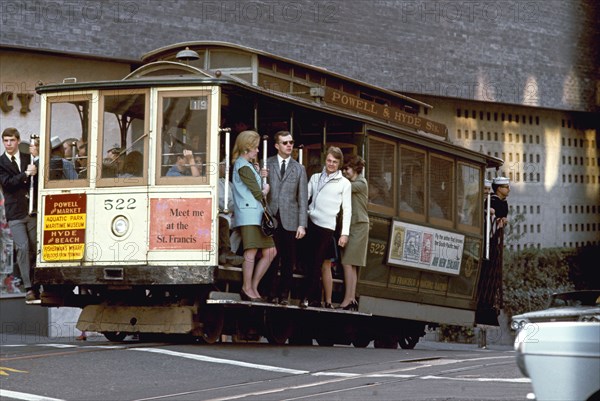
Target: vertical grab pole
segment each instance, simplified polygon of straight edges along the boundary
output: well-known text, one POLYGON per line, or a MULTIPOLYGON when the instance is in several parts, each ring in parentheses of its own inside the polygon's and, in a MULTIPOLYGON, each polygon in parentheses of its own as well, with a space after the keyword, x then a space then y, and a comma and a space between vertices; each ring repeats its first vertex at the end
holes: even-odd
POLYGON ((75 167, 76 164, 77 158, 77 151, 78 153, 77 146, 77 141, 73 141, 70 143, 71 151, 71 161, 75 167))
POLYGON ((224 198, 224 208, 223 213, 229 213, 228 205, 229 199, 230 171, 230 136, 231 128, 220 128, 219 132, 225 134, 225 162, 224 160, 225 165, 225 169, 224 198))
POLYGON ((304 145, 299 145, 298 148, 298 152, 299 152, 298 156, 298 160, 300 164, 303 164, 303 153, 304 145))
MULTIPOLYGON (((30 176, 29 200, 29 209, 28 211, 29 215, 32 215, 34 211, 33 209, 34 207, 34 176, 30 176)), ((30 138, 30 144, 33 144, 33 141, 39 138, 39 136, 31 133, 30 138)), ((33 165, 35 161, 33 155, 31 157, 31 165, 33 165)))
POLYGON ((485 256, 487 260, 489 260, 490 244, 491 222, 490 217, 491 219, 491 214, 490 210, 491 206, 491 195, 489 192, 487 195, 486 218, 486 222, 485 227, 486 227, 485 238, 485 256))
MULTIPOLYGON (((263 141, 263 168, 266 169, 267 167, 267 145, 268 137, 269 136, 265 135, 262 137, 263 141)), ((263 177, 263 184, 264 186, 267 182, 267 178, 265 177, 263 177)))

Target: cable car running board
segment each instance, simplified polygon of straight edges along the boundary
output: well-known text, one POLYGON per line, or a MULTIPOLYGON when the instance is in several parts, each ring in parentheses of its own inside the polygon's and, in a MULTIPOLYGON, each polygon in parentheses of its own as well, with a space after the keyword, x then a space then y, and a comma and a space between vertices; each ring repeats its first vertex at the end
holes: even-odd
POLYGON ((357 311, 352 311, 340 309, 332 309, 317 307, 313 307, 301 308, 297 305, 282 305, 270 303, 266 301, 262 302, 245 301, 241 300, 240 294, 234 293, 216 292, 214 291, 209 294, 209 298, 205 301, 207 305, 238 306, 248 306, 285 309, 290 310, 303 310, 315 312, 321 312, 341 314, 349 314, 357 316, 372 316, 372 313, 365 313, 357 311))

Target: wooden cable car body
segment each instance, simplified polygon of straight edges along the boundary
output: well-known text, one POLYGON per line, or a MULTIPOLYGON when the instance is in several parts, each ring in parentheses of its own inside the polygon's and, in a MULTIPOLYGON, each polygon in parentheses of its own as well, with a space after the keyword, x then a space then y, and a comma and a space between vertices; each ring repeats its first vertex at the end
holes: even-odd
MULTIPOLYGON (((372 339, 377 347, 414 347, 427 325, 449 324, 466 325, 494 321, 493 287, 498 287, 497 274, 484 274, 483 180, 486 168, 501 166, 502 161, 449 143, 445 126, 424 116, 430 106, 414 99, 318 68, 256 50, 220 42, 192 42, 161 48, 144 56, 142 65, 122 80, 46 85, 38 88, 42 101, 40 181, 38 220, 39 248, 35 279, 43 288, 43 306, 77 306, 83 308, 77 328, 105 333, 109 339, 120 340, 126 334, 189 334, 212 344, 227 333, 237 339, 258 339, 263 336, 273 343, 303 343, 368 345, 372 339), (357 290, 361 301, 358 312, 296 307, 301 292, 302 272, 296 272, 289 307, 240 300, 241 268, 218 264, 218 163, 227 156, 240 126, 271 136, 280 129, 292 132, 296 146, 294 155, 310 173, 321 171, 327 145, 361 155, 367 162, 365 175, 369 184, 370 229, 367 266, 360 269, 357 290), (81 151, 71 162, 78 175, 67 179, 54 171, 62 164, 50 148, 54 136, 63 136, 80 137, 81 151), (194 165, 179 161, 183 149, 193 149, 194 165), (178 61, 177 54, 188 47, 199 56, 178 61)), ((342 299, 343 279, 335 278, 334 301, 342 299)), ((498 271, 501 255, 485 268, 498 271)), ((268 156, 276 152, 270 142, 268 156)))

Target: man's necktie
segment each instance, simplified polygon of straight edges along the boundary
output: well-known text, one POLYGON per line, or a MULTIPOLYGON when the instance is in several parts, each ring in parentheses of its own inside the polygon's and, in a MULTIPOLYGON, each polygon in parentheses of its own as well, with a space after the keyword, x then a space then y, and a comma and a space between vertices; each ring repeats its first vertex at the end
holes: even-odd
POLYGON ((285 172, 285 165, 286 161, 284 160, 283 159, 281 166, 280 173, 281 177, 283 177, 285 172))
POLYGON ((13 165, 17 170, 18 171, 20 172, 20 169, 18 164, 14 155, 13 155, 11 159, 13 165))

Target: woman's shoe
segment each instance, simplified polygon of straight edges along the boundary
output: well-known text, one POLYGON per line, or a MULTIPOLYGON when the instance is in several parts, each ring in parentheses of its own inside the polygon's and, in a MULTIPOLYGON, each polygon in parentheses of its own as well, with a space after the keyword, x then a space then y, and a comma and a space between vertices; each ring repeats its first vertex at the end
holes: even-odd
POLYGON ((352 300, 348 305, 344 306, 339 306, 335 309, 340 309, 350 311, 357 311, 358 309, 358 304, 356 300, 352 300))
POLYGON ((358 302, 355 300, 352 301, 352 302, 345 307, 344 306, 344 310, 353 311, 358 311, 358 302))
POLYGON ((264 299, 262 298, 255 298, 251 297, 242 289, 240 292, 240 296, 243 301, 258 302, 264 302, 264 299))

